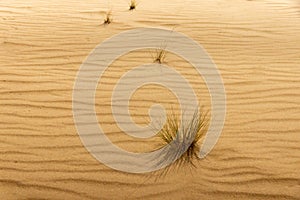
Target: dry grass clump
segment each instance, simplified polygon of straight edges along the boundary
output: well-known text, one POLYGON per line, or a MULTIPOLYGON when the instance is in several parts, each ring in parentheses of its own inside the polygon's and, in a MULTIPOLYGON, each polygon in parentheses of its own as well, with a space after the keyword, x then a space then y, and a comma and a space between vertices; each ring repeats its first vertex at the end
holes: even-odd
POLYGON ((165 57, 166 57, 166 53, 167 53, 165 49, 167 48, 165 47, 160 47, 156 49, 155 48, 155 52, 154 56, 151 57, 153 57, 153 61, 154 63, 158 63, 160 64, 164 63, 165 57))
POLYGON ((173 113, 167 119, 166 123, 162 129, 159 134, 160 138, 164 141, 165 144, 171 144, 171 148, 172 152, 167 152, 164 157, 164 159, 168 159, 169 156, 171 160, 172 159, 183 153, 175 163, 179 164, 179 165, 187 163, 192 164, 190 165, 195 166, 193 162, 194 158, 197 158, 197 156, 199 149, 198 143, 200 139, 204 136, 207 130, 207 126, 209 121, 207 118, 207 111, 203 115, 197 110, 192 117, 191 121, 187 121, 181 120, 173 113))
POLYGON ((132 10, 136 9, 137 4, 136 0, 131 0, 131 1, 129 5, 129 10, 132 10))
POLYGON ((103 25, 104 24, 110 24, 112 21, 112 14, 111 10, 109 11, 105 14, 103 25))

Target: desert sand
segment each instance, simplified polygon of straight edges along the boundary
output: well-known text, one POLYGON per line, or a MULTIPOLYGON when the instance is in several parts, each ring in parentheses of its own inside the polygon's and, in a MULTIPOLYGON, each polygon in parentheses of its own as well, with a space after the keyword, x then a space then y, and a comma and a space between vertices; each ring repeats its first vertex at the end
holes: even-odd
MULTIPOLYGON (((300 199, 300 13, 300 2, 296 0, 210 0, 206 1, 192 0, 154 0, 150 1, 140 0, 136 9, 129 12, 127 0, 89 0, 85 1, 65 0, 42 1, 38 0, 1 0, 0 5, 0 176, 0 199, 134 199, 274 199, 300 199), (217 66, 223 79, 227 97, 227 109, 225 126, 217 144, 207 157, 196 162, 196 167, 171 168, 169 172, 162 176, 160 171, 144 174, 130 174, 114 170, 97 161, 83 146, 75 128, 72 110, 72 92, 77 73, 82 63, 93 49, 104 40, 118 33, 140 27, 151 27, 175 30, 192 38, 204 47, 217 66), (103 26, 104 15, 108 10, 112 11, 113 23, 103 26)), ((129 53, 116 60, 104 74, 98 86, 96 96, 96 109, 99 122, 110 138, 115 144, 129 151, 150 151, 158 147, 156 139, 137 140, 122 133, 115 124, 111 113, 110 102, 111 92, 118 79, 130 68, 152 61, 151 53, 146 50, 129 53)), ((153 103, 160 103, 169 109, 171 104, 176 107, 177 101, 174 95, 167 89, 153 85, 143 87, 133 95, 130 110, 133 120, 140 125, 147 123, 148 109, 153 103)), ((170 53, 166 57, 166 63, 184 74, 193 86, 200 101, 209 109, 210 101, 205 83, 195 76, 189 64, 177 56, 170 53)))

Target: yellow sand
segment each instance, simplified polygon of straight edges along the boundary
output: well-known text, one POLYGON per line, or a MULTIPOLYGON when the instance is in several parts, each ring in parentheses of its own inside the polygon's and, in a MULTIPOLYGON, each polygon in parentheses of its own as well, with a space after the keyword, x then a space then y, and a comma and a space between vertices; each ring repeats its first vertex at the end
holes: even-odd
MULTIPOLYGON (((150 0, 140 0, 136 11, 128 11, 128 2, 124 0, 97 1, 47 0, 1 0, 0 5, 0 182, 0 199, 213 199, 300 199, 300 3, 296 0, 223 0, 209 1, 191 0, 150 0), (75 129, 72 113, 72 91, 77 72, 81 64, 95 46, 105 39, 123 31, 138 27, 154 27, 172 29, 185 34, 200 43, 208 52, 218 67, 223 79, 227 95, 227 114, 224 130, 216 146, 206 159, 198 161, 196 168, 171 169, 165 176, 160 176, 162 171, 143 175, 128 174, 112 170, 94 159, 82 145, 75 129), (111 8, 114 22, 106 26, 102 25, 104 14, 111 8)), ((121 147, 131 151, 150 151, 158 146, 157 139, 136 140, 121 133, 110 114, 110 100, 111 90, 120 76, 132 67, 151 61, 151 52, 143 51, 129 54, 114 62, 111 69, 106 72, 102 80, 104 84, 99 83, 96 95, 96 108, 100 123, 107 132, 112 141, 121 147)), ((148 109, 153 103, 161 103, 170 109, 171 105, 176 107, 178 101, 171 92, 161 87, 150 85, 142 88, 133 95, 131 103, 132 119, 139 124, 147 123, 148 109), (149 91, 155 95, 148 95, 149 91)), ((189 65, 180 58, 168 53, 166 59, 167 63, 183 73, 192 82, 195 77, 192 69, 183 71, 189 65)), ((202 84, 195 84, 194 87, 200 101, 209 108, 209 96, 204 82, 200 80, 202 84)))

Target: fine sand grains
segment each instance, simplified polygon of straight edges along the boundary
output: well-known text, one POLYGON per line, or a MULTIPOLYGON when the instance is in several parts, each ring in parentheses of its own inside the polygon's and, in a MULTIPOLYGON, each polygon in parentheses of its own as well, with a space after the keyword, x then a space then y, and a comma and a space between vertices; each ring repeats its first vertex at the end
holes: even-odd
MULTIPOLYGON (((300 199, 300 128, 299 124, 300 116, 300 9, 298 0, 266 0, 258 1, 234 0, 205 1, 193 0, 151 1, 141 0, 134 11, 129 11, 127 0, 111 0, 107 2, 95 0, 78 1, 72 0, 53 0, 49 1, 33 0, 0 1, 0 199, 174 199, 276 199, 300 199), (148 174, 127 174, 110 169, 93 158, 82 145, 74 125, 72 110, 72 89, 78 69, 90 52, 102 41, 118 33, 138 27, 152 27, 170 29, 185 34, 199 43, 205 48, 218 67, 223 79, 227 96, 227 112, 225 126, 219 141, 208 157, 195 163, 195 167, 171 168, 167 174, 161 176, 162 171, 148 174), (113 14, 113 22, 103 27, 103 17, 110 8, 113 14)), ((99 122, 113 143, 120 147, 134 152, 149 151, 159 148, 160 141, 155 138, 147 139, 135 139, 122 133, 111 115, 110 98, 112 89, 117 81, 127 70, 144 63, 153 63, 151 49, 129 52, 112 63, 99 82, 96 94, 96 109, 99 122)), ((138 90, 132 97, 130 104, 130 112, 134 121, 143 126, 148 120, 148 109, 152 104, 161 103, 167 110, 179 108, 176 96, 166 89, 156 85, 146 85, 138 90)), ((186 77, 196 91, 197 97, 206 108, 210 108, 210 98, 204 81, 196 75, 192 67, 182 58, 169 52, 162 62, 173 67, 186 77)))

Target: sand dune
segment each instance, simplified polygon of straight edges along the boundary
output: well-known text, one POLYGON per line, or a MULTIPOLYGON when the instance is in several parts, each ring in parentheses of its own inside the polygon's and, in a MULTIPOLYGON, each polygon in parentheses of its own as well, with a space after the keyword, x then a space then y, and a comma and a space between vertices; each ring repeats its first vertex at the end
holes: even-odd
MULTIPOLYGON (((93 0, 85 1, 66 0, 38 1, 5 0, 0 2, 0 149, 0 199, 300 199, 300 49, 300 2, 296 0, 263 0, 259 1, 233 0, 202 1, 194 0, 150 1, 140 0, 136 10, 129 12, 127 0, 113 0, 106 2, 93 0), (74 125, 72 110, 72 91, 77 72, 81 64, 92 50, 102 41, 125 30, 129 30, 138 27, 151 27, 173 29, 194 39, 205 48, 218 67, 223 79, 227 96, 227 112, 225 125, 221 137, 212 152, 204 159, 199 161, 196 168, 185 167, 178 169, 171 168, 168 174, 161 176, 161 171, 148 174, 129 174, 113 170, 98 162, 86 151, 79 138, 74 125), (106 11, 112 9, 113 22, 107 26, 101 25, 106 11)), ((155 139, 136 140, 121 133, 111 116, 110 103, 111 90, 118 79, 127 70, 144 62, 151 62, 150 51, 137 51, 124 56, 115 61, 99 83, 96 96, 96 108, 99 120, 113 142, 125 149, 132 151, 149 151, 158 144, 155 139)), ((131 112, 134 121, 141 124, 146 123, 148 115, 148 108, 154 103, 161 103, 167 107, 177 104, 175 96, 164 88, 151 86, 144 87, 132 97, 131 112), (155 95, 146 95, 150 92, 155 95)), ((190 65, 176 55, 168 54, 165 62, 183 73, 191 81, 200 101, 209 108, 210 104, 208 93, 204 81, 197 82, 193 70, 184 70, 190 65)))

